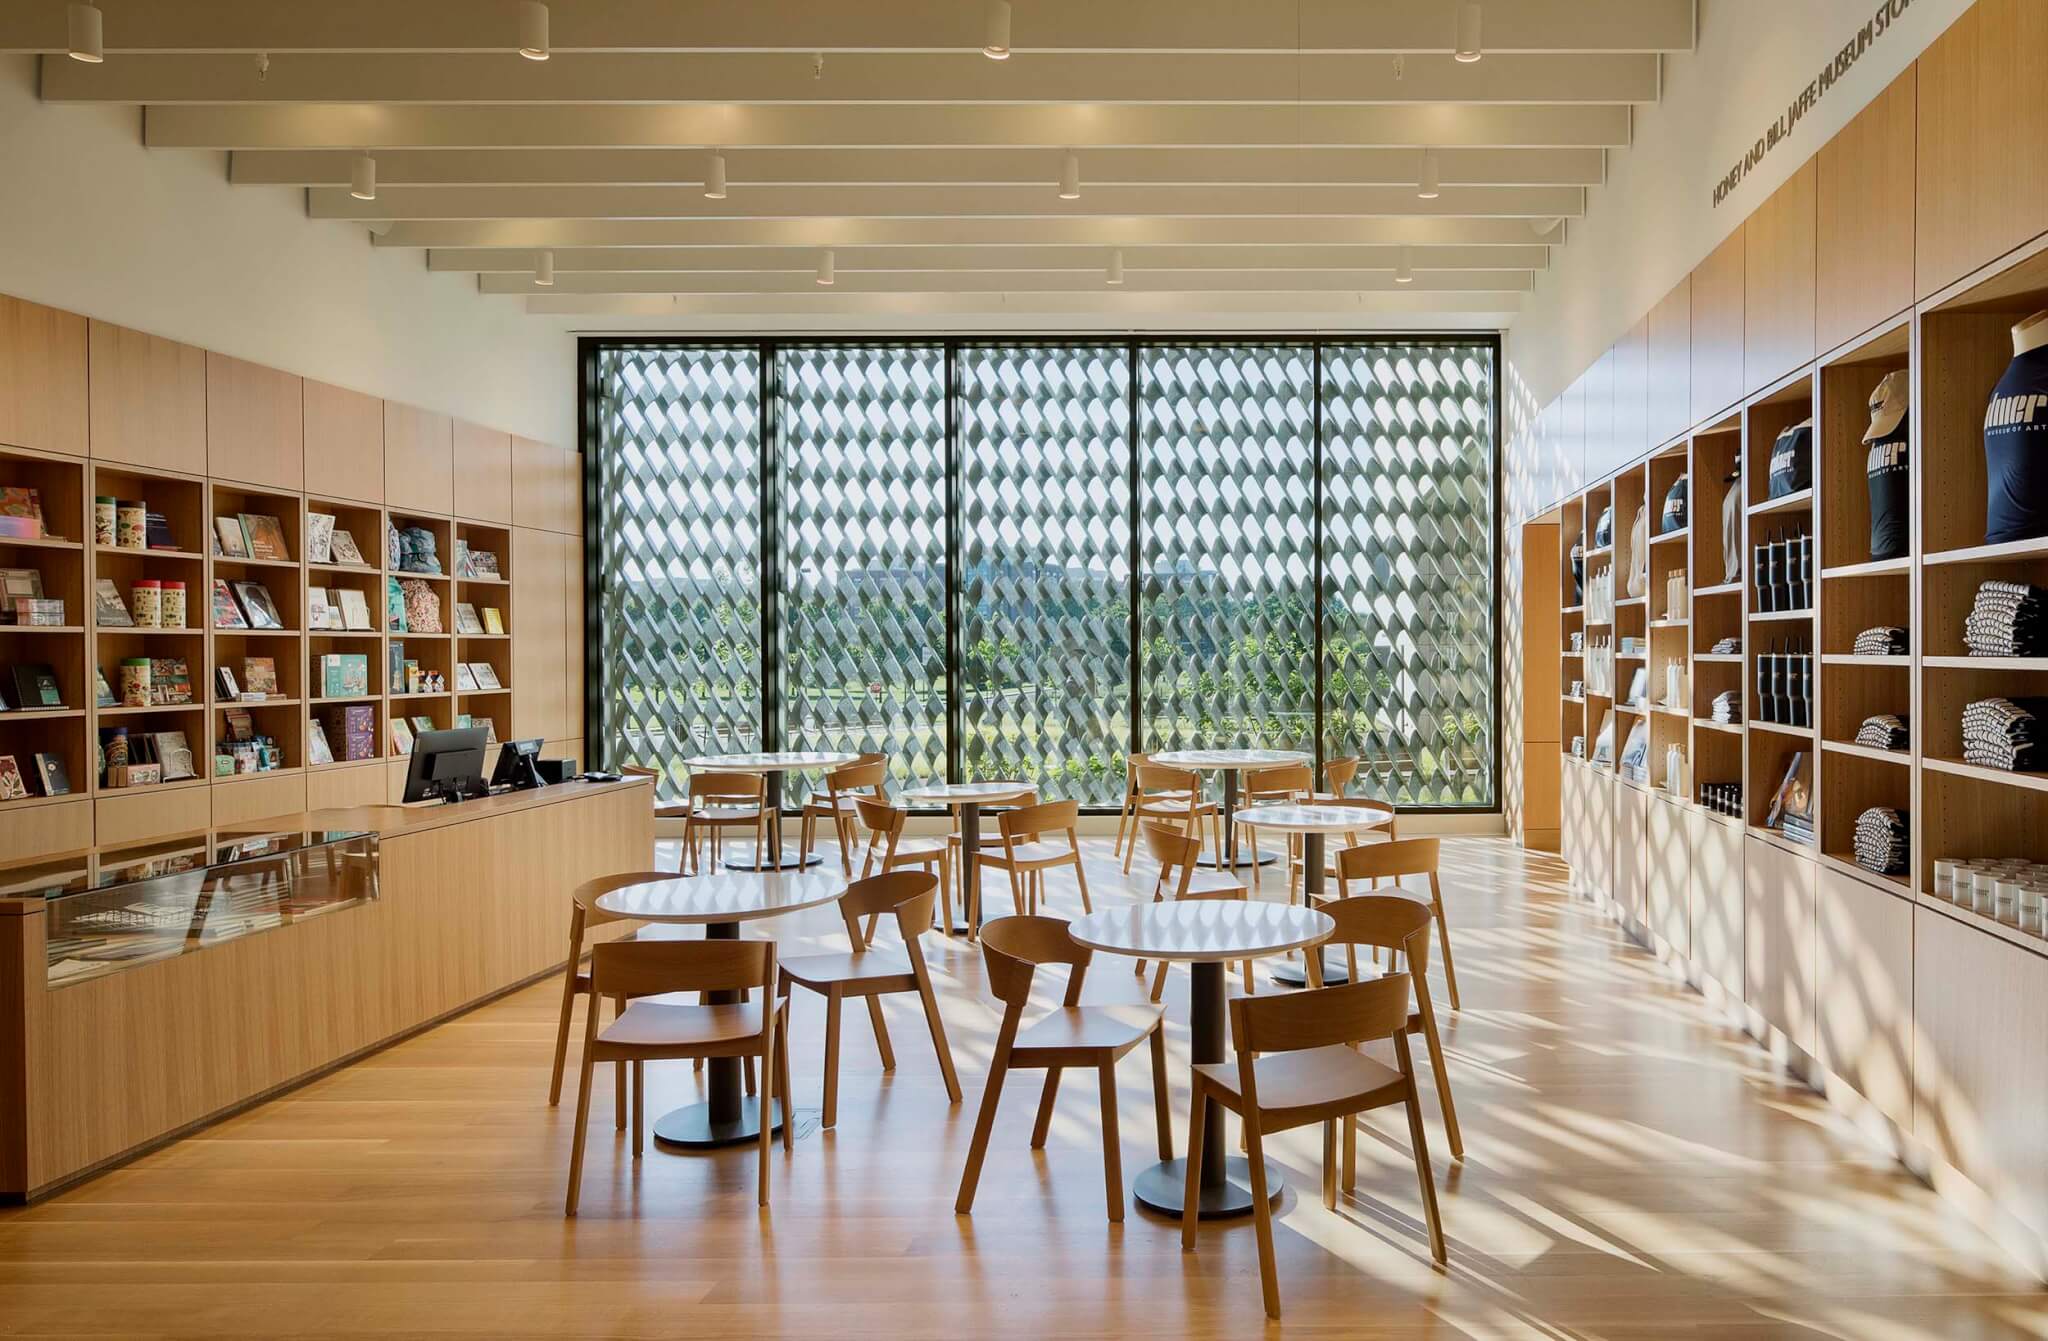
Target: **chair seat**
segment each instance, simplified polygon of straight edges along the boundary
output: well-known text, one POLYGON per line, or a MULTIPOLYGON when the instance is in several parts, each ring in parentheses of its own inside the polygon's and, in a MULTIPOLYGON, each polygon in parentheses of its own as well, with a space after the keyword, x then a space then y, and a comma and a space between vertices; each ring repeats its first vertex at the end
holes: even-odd
POLYGON ((820 990, 833 985, 915 979, 912 967, 905 956, 888 951, 869 950, 861 952, 824 953, 794 957, 780 961, 780 971, 783 978, 820 990))
POLYGON ((1187 895, 1243 894, 1248 892, 1241 881, 1223 872, 1198 870, 1189 879, 1187 895))
POLYGON ((700 823, 752 822, 761 818, 761 809, 757 806, 708 806, 689 813, 685 817, 700 823))
POLYGON ((935 857, 947 849, 947 840, 939 837, 905 838, 899 839, 892 859, 899 862, 912 858, 935 857))
MULTIPOLYGON (((1156 816, 1170 818, 1183 818, 1189 813, 1187 798, 1184 793, 1178 802, 1149 796, 1146 801, 1138 806, 1136 813, 1142 816, 1156 816)), ((1197 803, 1194 808, 1196 814, 1214 814, 1217 810, 1216 803, 1204 800, 1197 803)))
POLYGON ((1145 1040, 1163 1017, 1164 1005, 1134 1003, 1098 1006, 1063 1007, 1050 1012, 1021 1031, 1014 1046, 1017 1055, 1038 1051, 1099 1051, 1119 1056, 1145 1040))
POLYGON ((1029 864, 1068 861, 1075 856, 1074 849, 1065 844, 1041 841, 1015 844, 1012 849, 1006 851, 1000 844, 986 845, 977 853, 982 863, 1007 866, 1013 861, 1019 864, 1029 864))
MULTIPOLYGON (((1403 1084, 1401 1073, 1349 1047, 1335 1045, 1261 1057, 1257 1064, 1258 1105, 1262 1111, 1316 1108, 1357 1100, 1369 1107, 1391 1087, 1397 1094, 1403 1084)), ((1195 1070, 1232 1096, 1242 1097, 1238 1067, 1234 1062, 1198 1064, 1195 1070)))
MULTIPOLYGON (((804 811, 808 813, 829 814, 833 813, 835 808, 834 799, 830 794, 813 794, 804 802, 804 811)), ((836 797, 837 811, 851 815, 857 813, 857 803, 861 800, 876 800, 873 796, 845 794, 836 797)))
POLYGON ((668 1004, 656 999, 636 999, 598 1035, 598 1044, 634 1048, 684 1048, 735 1043, 759 1036, 763 1027, 761 1000, 737 1004, 709 1005, 668 1004))

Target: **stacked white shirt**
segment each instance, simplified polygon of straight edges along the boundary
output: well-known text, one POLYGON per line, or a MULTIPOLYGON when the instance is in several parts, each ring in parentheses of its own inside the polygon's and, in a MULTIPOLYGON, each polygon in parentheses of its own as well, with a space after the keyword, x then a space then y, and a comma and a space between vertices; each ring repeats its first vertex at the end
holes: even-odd
POLYGON ((2048 766, 2043 746, 2048 743, 2048 698, 2009 698, 1994 697, 1970 703, 1961 714, 1965 762, 1976 766, 2016 772, 2038 771, 2048 766))
POLYGON ((1980 584, 1964 629, 1964 641, 1971 655, 2028 657, 2048 655, 2048 590, 2028 584, 1993 580, 1980 584))
POLYGON ((1909 824, 1907 812, 1887 807, 1872 807, 1859 814, 1854 835, 1854 857, 1860 867, 1880 874, 1903 875, 1908 871, 1909 824))
POLYGON ((1852 648, 1852 654, 1862 656, 1895 655, 1906 655, 1909 650, 1906 630, 1895 626, 1879 626, 1862 631, 1857 635, 1852 648))
POLYGON ((1901 752, 1909 749, 1910 737, 1906 719, 1895 714, 1877 714, 1865 719, 1858 731, 1855 743, 1859 746, 1901 752))

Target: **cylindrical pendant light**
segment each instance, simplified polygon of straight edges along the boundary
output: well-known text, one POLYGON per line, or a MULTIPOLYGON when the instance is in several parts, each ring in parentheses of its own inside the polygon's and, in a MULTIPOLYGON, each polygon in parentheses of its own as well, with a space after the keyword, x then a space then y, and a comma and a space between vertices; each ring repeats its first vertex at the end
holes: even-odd
POLYGON ((1454 58, 1460 63, 1473 63, 1482 59, 1481 32, 1481 5, 1475 0, 1469 0, 1460 7, 1457 20, 1456 44, 1454 58))
POLYGON ((552 250, 542 250, 537 254, 533 279, 535 286, 550 287, 555 284, 555 269, 554 256, 552 250))
POLYGON ((1070 150, 1066 154, 1063 162, 1058 197, 1064 200, 1074 200, 1080 198, 1080 167, 1077 153, 1070 150))
POLYGON ((710 156, 704 192, 707 199, 722 200, 727 198, 727 182, 726 159, 722 152, 714 150, 710 156))
POLYGON ((986 29, 984 55, 993 60, 1007 60, 1011 50, 1011 6, 1008 0, 988 0, 986 7, 986 29))
POLYGON ((103 14, 95 5, 88 3, 72 3, 68 10, 68 54, 72 59, 85 63, 97 64, 104 62, 103 33, 103 14))
POLYGON ((1400 248, 1399 257, 1393 280, 1398 284, 1411 284, 1414 279, 1412 264, 1412 248, 1405 244, 1400 248))
POLYGON ((524 58, 535 61, 546 61, 550 56, 549 13, 547 5, 536 0, 522 0, 519 24, 519 54, 524 58))
POLYGON ((376 164, 374 158, 367 154, 360 154, 352 162, 350 194, 353 198, 368 201, 376 200, 376 164))
POLYGON ((1116 249, 1111 254, 1106 268, 1105 281, 1108 285, 1116 286, 1123 285, 1125 278, 1124 254, 1121 249, 1116 249))
POLYGON ((836 283, 835 256, 833 250, 826 250, 822 254, 816 273, 816 283, 821 286, 832 286, 836 283))
POLYGON ((1424 200, 1434 200, 1440 197, 1440 168, 1438 152, 1433 148, 1426 148, 1423 152, 1418 184, 1418 198, 1424 200))

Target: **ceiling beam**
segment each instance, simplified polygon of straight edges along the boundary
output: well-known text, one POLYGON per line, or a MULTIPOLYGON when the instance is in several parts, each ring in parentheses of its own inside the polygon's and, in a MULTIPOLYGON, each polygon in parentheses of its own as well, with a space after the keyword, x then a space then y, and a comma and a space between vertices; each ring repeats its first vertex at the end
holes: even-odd
POLYGON ((689 146, 1246 147, 1293 145, 1355 147, 1618 147, 1629 143, 1631 109, 1625 106, 1567 106, 1446 104, 1354 107, 1061 105, 1057 106, 954 106, 939 112, 912 106, 400 106, 307 104, 269 107, 175 106, 146 109, 144 143, 155 148, 253 149, 672 148, 689 146))
POLYGON ((1164 218, 1090 217, 891 219, 812 218, 777 220, 707 219, 612 220, 496 219, 469 221, 399 221, 370 230, 374 245, 391 248, 476 247, 493 248, 689 248, 742 246, 883 247, 912 246, 1273 246, 1418 245, 1511 246, 1563 244, 1568 225, 1558 220, 1402 218, 1164 218))
MULTIPOLYGON (((1398 285, 1390 272, 1347 270, 1262 271, 1152 271, 1127 268, 1124 289, 1137 292, 1258 292, 1327 291, 1371 292, 1413 289, 1436 292, 1522 293, 1529 289, 1532 277, 1526 271, 1416 272, 1412 285, 1398 285)), ((1101 267, 1088 272, 982 271, 956 273, 838 270, 833 289, 864 293, 1059 293, 1100 290, 1105 284, 1101 267)), ((811 293, 819 289, 814 273, 712 274, 672 275, 593 273, 561 274, 558 270, 552 290, 559 293, 592 294, 625 293, 694 294, 811 293)), ((478 291, 489 294, 527 294, 549 291, 535 285, 530 274, 479 274, 478 291)))
POLYGON ((608 219, 862 217, 1018 217, 1090 215, 1305 216, 1577 217, 1583 213, 1585 192, 1576 187, 1445 187, 1437 199, 1419 200, 1413 187, 1349 186, 1096 187, 1072 201, 1059 200, 1052 184, 1005 187, 759 187, 711 201, 697 187, 380 188, 374 200, 358 200, 345 188, 311 188, 307 193, 308 215, 320 219, 608 219))
POLYGON ((1658 97, 1659 57, 1647 54, 1577 53, 1531 55, 1497 54, 1477 64, 1460 64, 1447 55, 1279 55, 1086 53, 992 62, 977 53, 843 55, 816 69, 810 53, 638 54, 561 54, 543 63, 507 60, 503 54, 273 54, 262 78, 248 55, 135 55, 92 66, 60 56, 43 59, 40 90, 45 101, 180 104, 378 103, 383 104, 788 104, 1295 103, 1347 105, 1385 103, 1643 103, 1658 97))
MULTIPOLYGON (((1448 246, 1242 246, 1230 247, 1168 246, 1124 249, 1128 266, 1156 270, 1393 270, 1404 257, 1419 271, 1531 271, 1549 268, 1549 247, 1536 244, 1518 247, 1448 246)), ((632 273, 813 272, 819 248, 749 246, 714 248, 553 248, 554 267, 558 275, 585 272, 632 273)), ((1098 247, 1007 246, 999 247, 926 246, 922 247, 837 247, 836 266, 850 272, 877 270, 908 272, 1075 270, 1099 274, 1109 249, 1098 247)), ((534 249, 436 249, 429 250, 426 264, 431 271, 524 274, 534 269, 534 249)))
POLYGON ((1268 332, 1395 330, 1495 331, 1508 324, 1520 308, 1522 295, 1343 291, 1320 293, 1149 293, 1106 290, 1060 294, 865 294, 647 295, 530 295, 521 300, 527 313, 591 318, 576 325, 577 333, 715 331, 754 335, 773 330, 815 335, 829 331, 863 334, 898 328, 924 337, 939 329, 1011 335, 1032 329, 1054 333, 1159 331, 1166 339, 1190 330, 1268 332))
MULTIPOLYGON (((1061 170, 1062 150, 1052 149, 853 148, 849 149, 752 149, 727 153, 728 182, 733 191, 758 185, 881 184, 987 185, 1055 182, 1061 170)), ((708 164, 707 150, 693 149, 384 150, 377 153, 377 176, 382 186, 700 185, 708 164)), ((1144 149, 1092 149, 1081 164, 1088 185, 1345 184, 1414 184, 1420 169, 1419 151, 1411 149, 1193 149, 1168 152, 1144 149)), ((1440 178, 1445 185, 1599 185, 1605 181, 1605 149, 1448 149, 1439 151, 1440 178)), ((230 156, 229 179, 238 184, 341 186, 349 184, 354 152, 339 150, 240 150, 230 156)))
MULTIPOLYGON (((1033 0, 1015 10, 1012 60, 1045 51, 1296 51, 1449 52, 1455 43, 1455 6, 1447 0, 1301 0, 1293 14, 1270 4, 1137 0, 1033 0)), ((553 51, 975 51, 984 42, 982 5, 961 0, 894 0, 886 6, 845 0, 570 0, 552 5, 550 37, 553 51)), ((99 0, 109 55, 146 52, 511 52, 516 44, 517 8, 507 0, 351 0, 347 3, 280 3, 276 0, 99 0)), ((1487 7, 1483 32, 1488 53, 1572 51, 1646 52, 1690 50, 1695 36, 1694 0, 1516 0, 1487 7)), ((0 51, 60 53, 66 48, 66 6, 49 0, 0 6, 0 51)))

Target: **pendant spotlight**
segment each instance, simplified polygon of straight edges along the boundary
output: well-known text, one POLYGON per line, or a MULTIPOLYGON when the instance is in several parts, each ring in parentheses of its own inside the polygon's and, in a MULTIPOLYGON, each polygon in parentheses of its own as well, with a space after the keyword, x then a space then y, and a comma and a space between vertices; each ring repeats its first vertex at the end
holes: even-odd
POLYGON ((72 3, 68 9, 68 53, 71 59, 85 63, 98 64, 104 62, 103 33, 103 14, 95 5, 88 3, 72 3))
POLYGON ((985 41, 983 52, 988 58, 999 61, 1008 59, 1011 51, 1011 6, 1008 0, 988 0, 985 17, 985 41))
POLYGON ((350 193, 353 198, 366 201, 376 200, 377 183, 376 162, 370 154, 360 154, 352 161, 350 193))
POLYGON ((538 62, 548 60, 550 55, 549 12, 547 5, 536 0, 522 0, 520 11, 518 52, 523 58, 538 62))
POLYGON ((1457 20, 1456 43, 1454 58, 1461 63, 1474 63, 1481 60, 1483 53, 1481 43, 1481 5, 1475 0, 1469 0, 1460 7, 1457 20))

